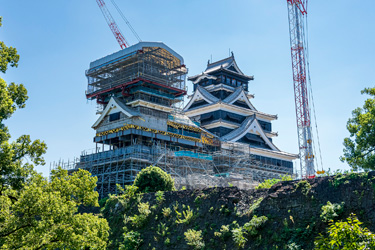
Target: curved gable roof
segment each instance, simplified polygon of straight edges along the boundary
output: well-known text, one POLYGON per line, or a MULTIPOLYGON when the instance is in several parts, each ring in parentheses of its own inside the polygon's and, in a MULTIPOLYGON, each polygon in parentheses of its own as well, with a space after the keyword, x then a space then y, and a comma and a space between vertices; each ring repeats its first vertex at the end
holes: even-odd
POLYGON ((221 68, 222 68, 244 75, 244 74, 239 68, 235 60, 233 53, 232 52, 232 56, 229 57, 216 62, 215 62, 208 64, 206 69, 204 73, 214 72, 215 71, 221 68))
POLYGON ((118 108, 120 112, 124 113, 128 118, 133 117, 140 116, 140 113, 131 109, 121 102, 118 98, 114 97, 111 97, 111 98, 105 109, 103 111, 101 115, 98 119, 91 127, 95 129, 98 126, 110 111, 115 108, 118 108))
POLYGON ((280 151, 268 138, 265 134, 258 121, 255 116, 255 115, 246 118, 240 127, 234 130, 222 137, 221 136, 221 140, 230 141, 236 142, 246 135, 248 133, 259 134, 261 137, 265 142, 271 149, 276 151, 280 151))
POLYGON ((218 102, 219 100, 218 98, 214 96, 203 87, 202 87, 199 85, 197 85, 196 91, 195 91, 193 96, 189 102, 184 109, 184 111, 188 110, 190 107, 196 100, 203 99, 210 104, 218 102))
POLYGON ((248 106, 251 110, 257 111, 256 109, 252 104, 248 98, 247 95, 242 87, 238 87, 237 89, 226 98, 222 101, 229 104, 232 104, 238 100, 243 100, 248 106))

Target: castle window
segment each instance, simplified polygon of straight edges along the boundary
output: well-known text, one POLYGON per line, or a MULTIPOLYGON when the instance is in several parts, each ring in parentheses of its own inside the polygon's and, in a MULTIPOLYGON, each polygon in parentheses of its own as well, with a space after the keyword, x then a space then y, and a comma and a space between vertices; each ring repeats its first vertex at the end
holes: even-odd
POLYGON ((116 121, 114 120, 119 120, 120 118, 120 112, 115 112, 117 113, 110 114, 109 117, 109 122, 116 121))

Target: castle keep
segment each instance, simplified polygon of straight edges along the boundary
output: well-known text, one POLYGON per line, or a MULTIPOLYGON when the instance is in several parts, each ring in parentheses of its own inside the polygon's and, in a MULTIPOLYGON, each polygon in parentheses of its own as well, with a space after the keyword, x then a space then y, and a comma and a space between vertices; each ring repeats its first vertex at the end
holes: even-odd
POLYGON ((84 152, 76 161, 67 163, 58 163, 71 171, 80 168, 90 171, 93 175, 98 177, 97 190, 101 198, 117 191, 116 184, 125 185, 132 184, 136 175, 141 169, 151 165, 159 166, 174 177, 177 186, 205 187, 210 186, 225 186, 229 183, 247 188, 262 180, 293 173, 293 160, 299 156, 281 151, 271 141, 277 134, 273 132, 271 123, 277 116, 260 112, 252 105, 251 100, 254 96, 249 93, 249 82, 254 78, 244 74, 237 65, 233 55, 220 61, 208 64, 206 70, 201 74, 189 77, 195 89, 185 108, 182 100, 186 94, 186 75, 188 71, 181 56, 161 42, 141 42, 127 48, 92 62, 86 73, 88 80, 87 99, 97 101, 99 119, 91 126, 96 132, 94 139, 96 146, 95 152, 89 153, 84 152))

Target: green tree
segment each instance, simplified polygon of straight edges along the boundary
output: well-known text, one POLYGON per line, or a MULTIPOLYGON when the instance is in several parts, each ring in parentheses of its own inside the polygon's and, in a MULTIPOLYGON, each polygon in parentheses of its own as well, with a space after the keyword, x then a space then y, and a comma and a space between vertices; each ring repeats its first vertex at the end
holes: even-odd
POLYGON ((71 175, 65 170, 60 168, 51 172, 51 181, 49 182, 40 175, 37 174, 32 177, 28 184, 24 185, 21 191, 17 192, 11 189, 7 189, 4 195, 0 196, 0 249, 7 249, 104 249, 107 243, 109 226, 106 220, 87 213, 82 214, 78 213, 78 206, 82 205, 93 206, 98 206, 98 194, 95 190, 97 178, 91 176, 90 172, 83 170, 78 170, 71 175), (8 193, 16 197, 15 201, 6 197, 8 193))
MULTIPOLYGON (((49 182, 34 170, 34 165, 45 165, 43 155, 47 148, 45 143, 39 140, 32 141, 29 135, 23 135, 14 141, 10 142, 10 133, 4 122, 19 108, 24 108, 27 98, 27 91, 23 85, 13 83, 7 84, 0 76, 0 249, 50 249, 63 248, 73 249, 90 248, 101 249, 105 248, 108 235, 108 225, 106 221, 91 214, 78 214, 78 206, 83 205, 98 206, 98 193, 94 191, 96 184, 96 177, 92 177, 87 171, 80 170, 69 176, 66 170, 59 169, 51 172, 51 181, 49 182)), ((15 48, 8 47, 0 41, 0 72, 5 74, 9 66, 14 67, 18 66, 19 57, 15 48)), ((0 28, 2 19, 0 17, 0 28)))
POLYGON ((346 221, 342 221, 336 222, 331 221, 326 236, 320 234, 316 239, 314 243, 315 245, 315 250, 323 250, 328 249, 337 250, 341 249, 345 250, 362 249, 375 249, 375 234, 371 233, 366 227, 361 227, 362 223, 356 218, 353 213, 346 221))
POLYGON ((351 136, 344 139, 344 155, 340 157, 341 161, 345 161, 355 170, 359 168, 367 170, 371 169, 375 169, 375 88, 366 88, 360 92, 363 94, 367 94, 371 96, 371 98, 366 99, 363 108, 358 108, 352 111, 352 118, 349 119, 347 123, 347 128, 351 136))
POLYGON ((138 174, 134 182, 134 185, 137 186, 139 191, 142 192, 147 192, 168 191, 172 191, 174 188, 174 182, 171 176, 158 167, 152 166, 150 166, 146 168, 141 170, 138 174))

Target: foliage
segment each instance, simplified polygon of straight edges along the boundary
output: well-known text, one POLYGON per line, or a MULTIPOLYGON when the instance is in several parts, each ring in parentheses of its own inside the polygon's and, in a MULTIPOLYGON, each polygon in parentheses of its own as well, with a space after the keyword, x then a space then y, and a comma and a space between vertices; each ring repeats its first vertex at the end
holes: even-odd
POLYGON ((152 166, 150 166, 146 168, 141 170, 138 174, 134 182, 134 185, 138 187, 140 192, 146 193, 149 192, 166 191, 170 191, 174 190, 174 182, 171 176, 158 167, 152 166))
MULTIPOLYGON (((16 49, 12 47, 7 47, 4 42, 0 41, 0 72, 4 73, 6 72, 8 68, 8 64, 12 67, 18 67, 19 56, 16 49)), ((0 19, 0 27, 2 26, 1 23, 2 19, 0 19)))
POLYGON ((286 247, 287 250, 299 250, 302 248, 294 242, 291 242, 287 244, 286 247))
POLYGON ((330 180, 330 183, 336 188, 342 184, 347 183, 349 183, 350 180, 352 180, 360 178, 366 178, 368 173, 366 172, 360 173, 356 173, 352 171, 346 171, 342 172, 340 171, 336 171, 334 176, 332 180, 330 180))
POLYGON ((124 233, 124 243, 120 245, 120 248, 118 249, 125 250, 134 250, 138 249, 142 242, 142 240, 139 232, 131 231, 124 233))
POLYGON ((311 187, 310 183, 306 180, 302 180, 300 181, 296 184, 295 185, 295 190, 301 190, 301 193, 305 195, 306 197, 307 195, 311 189, 311 187))
POLYGON ((188 245, 195 247, 193 248, 196 249, 203 249, 205 246, 202 235, 202 231, 197 231, 193 229, 188 229, 187 232, 184 233, 185 239, 188 245))
POLYGON ((168 208, 162 208, 162 213, 164 216, 165 217, 169 217, 170 216, 172 211, 171 212, 171 208, 167 207, 168 208))
POLYGON ((338 249, 375 249, 375 234, 371 233, 366 227, 361 227, 362 223, 356 218, 354 214, 351 214, 347 219, 347 221, 343 221, 335 222, 331 221, 328 229, 327 230, 327 235, 325 236, 321 234, 317 237, 314 243, 316 250, 331 249, 335 250, 338 249))
POLYGON ((133 227, 138 229, 143 227, 145 224, 148 218, 148 217, 151 213, 149 204, 148 202, 146 203, 139 203, 138 206, 138 210, 139 214, 136 214, 133 216, 125 218, 125 222, 130 221, 133 227))
POLYGON ((251 205, 246 213, 246 214, 250 215, 251 214, 258 208, 260 204, 263 200, 265 198, 261 197, 257 199, 256 199, 251 205))
POLYGON ((322 221, 327 222, 334 219, 334 218, 339 216, 339 214, 343 211, 343 207, 344 203, 343 201, 340 206, 340 204, 333 204, 329 201, 328 200, 327 205, 322 206, 322 212, 320 216, 320 219, 321 217, 322 221))
POLYGON ((160 222, 160 224, 158 226, 157 233, 158 235, 163 237, 167 235, 167 230, 168 232, 169 227, 167 227, 165 223, 160 222))
POLYGON ((221 208, 219 210, 220 212, 227 216, 229 216, 231 214, 231 210, 229 209, 227 205, 221 205, 221 208))
POLYGON ((99 205, 99 207, 103 208, 104 207, 106 203, 109 198, 110 197, 107 197, 100 199, 98 203, 99 205))
POLYGON ((166 246, 169 246, 171 243, 169 238, 166 238, 164 242, 165 247, 166 246))
POLYGON ((247 238, 245 237, 245 233, 242 227, 240 227, 232 229, 232 237, 235 244, 238 248, 244 248, 245 245, 247 241, 247 238))
POLYGON ((371 98, 366 99, 362 109, 359 107, 352 111, 352 118, 349 119, 347 123, 347 128, 350 134, 350 136, 344 139, 344 155, 340 157, 341 161, 346 161, 354 170, 359 169, 363 169, 367 170, 371 169, 375 169, 375 99, 375 88, 366 88, 360 92, 363 94, 368 94, 371 98))
POLYGON ((84 170, 79 170, 70 175, 66 171, 60 168, 51 172, 51 183, 39 175, 35 175, 32 179, 29 184, 24 185, 21 191, 17 193, 13 190, 7 189, 4 196, 0 196, 1 211, 0 216, 1 225, 0 228, 0 245, 2 249, 26 249, 30 248, 35 249, 40 248, 47 249, 68 248, 72 249, 83 248, 105 248, 109 229, 106 220, 90 214, 78 214, 78 206, 82 205, 97 206, 98 193, 94 191, 97 179, 96 177, 91 177, 90 173, 84 170), (16 200, 12 200, 7 197, 7 193, 16 196, 16 200))
POLYGON ((267 222, 268 218, 265 216, 263 216, 257 217, 255 214, 250 221, 246 223, 245 224, 243 227, 250 235, 254 236, 258 234, 257 228, 258 229, 267 222))
POLYGON ((193 220, 195 216, 194 215, 193 210, 190 209, 190 206, 187 206, 187 210, 185 210, 181 213, 183 214, 179 213, 176 209, 177 218, 176 223, 179 224, 188 224, 193 220), (184 218, 182 219, 181 220, 182 214, 184 218))
POLYGON ((274 179, 276 178, 271 179, 267 179, 263 182, 259 184, 256 188, 257 189, 262 189, 266 188, 268 189, 272 187, 274 185, 280 182, 281 181, 290 181, 294 179, 289 175, 285 175, 280 178, 282 179, 274 179))
POLYGON ((102 211, 103 217, 107 219, 111 229, 109 235, 110 243, 108 247, 111 249, 117 249, 125 242, 129 241, 134 243, 139 241, 142 242, 141 235, 137 236, 132 233, 138 231, 147 221, 150 209, 147 203, 140 204, 143 194, 138 192, 138 187, 132 185, 128 185, 123 188, 118 186, 118 190, 123 194, 119 195, 110 195, 102 211), (136 214, 137 211, 140 214, 136 214), (134 237, 136 240, 133 241, 134 237))
POLYGON ((164 196, 164 192, 162 191, 157 191, 155 194, 156 200, 158 203, 159 204, 160 204, 165 200, 164 196))
POLYGON ((230 226, 228 225, 222 225, 220 231, 221 232, 216 232, 213 234, 217 237, 221 237, 223 241, 225 241, 229 238, 231 237, 232 233, 230 229, 230 226))
MULTIPOLYGON (((45 143, 39 140, 32 141, 29 135, 23 135, 14 141, 10 142, 10 133, 4 123, 6 119, 10 118, 17 108, 24 108, 27 98, 27 91, 23 85, 12 83, 8 84, 0 77, 0 249, 73 249, 92 248, 101 249, 105 248, 109 230, 107 221, 91 214, 78 214, 78 206, 98 206, 98 193, 94 191, 97 179, 91 176, 87 171, 79 170, 70 175, 65 170, 59 169, 52 171, 50 183, 34 170, 34 165, 44 165, 45 162, 42 155, 46 152, 47 147, 45 143)), ((18 67, 19 56, 15 48, 8 47, 0 40, 0 71, 5 74, 9 66, 18 67)))

